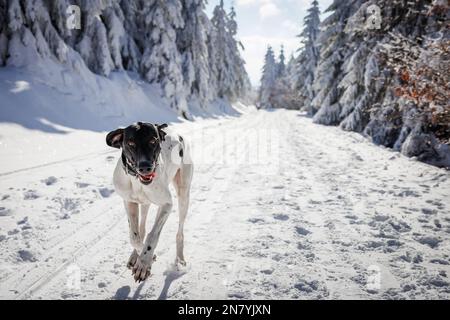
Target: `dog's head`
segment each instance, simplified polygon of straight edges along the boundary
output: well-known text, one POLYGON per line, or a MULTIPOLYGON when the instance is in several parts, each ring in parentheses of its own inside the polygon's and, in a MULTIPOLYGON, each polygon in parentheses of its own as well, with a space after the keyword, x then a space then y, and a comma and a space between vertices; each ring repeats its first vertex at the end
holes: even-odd
POLYGON ((161 142, 164 141, 166 134, 163 129, 169 126, 167 124, 159 125, 155 125, 148 123, 139 122, 124 129, 118 129, 111 132, 107 135, 106 140, 108 146, 120 149, 122 149, 122 152, 128 163, 136 172, 140 180, 144 184, 148 184, 152 182, 156 168, 157 160, 161 150, 161 142))

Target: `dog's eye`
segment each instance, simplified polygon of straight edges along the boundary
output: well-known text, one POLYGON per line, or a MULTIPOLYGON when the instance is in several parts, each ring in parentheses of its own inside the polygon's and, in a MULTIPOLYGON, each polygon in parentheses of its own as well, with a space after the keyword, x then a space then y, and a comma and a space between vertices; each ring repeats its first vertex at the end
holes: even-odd
POLYGON ((152 138, 149 142, 150 144, 154 144, 158 141, 157 140, 156 138, 152 138))
POLYGON ((135 147, 136 145, 133 141, 129 141, 128 144, 130 147, 135 147))

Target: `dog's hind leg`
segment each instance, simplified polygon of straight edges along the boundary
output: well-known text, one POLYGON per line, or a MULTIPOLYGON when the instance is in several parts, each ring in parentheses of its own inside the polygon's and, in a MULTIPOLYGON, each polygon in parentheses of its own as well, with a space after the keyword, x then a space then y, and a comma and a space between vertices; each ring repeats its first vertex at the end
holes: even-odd
POLYGON ((179 224, 178 231, 176 237, 176 246, 177 250, 176 263, 178 265, 186 266, 186 262, 184 256, 184 225, 185 221, 188 211, 190 199, 190 191, 191 183, 193 172, 193 166, 189 164, 184 164, 177 173, 174 179, 174 183, 178 198, 179 216, 179 224))

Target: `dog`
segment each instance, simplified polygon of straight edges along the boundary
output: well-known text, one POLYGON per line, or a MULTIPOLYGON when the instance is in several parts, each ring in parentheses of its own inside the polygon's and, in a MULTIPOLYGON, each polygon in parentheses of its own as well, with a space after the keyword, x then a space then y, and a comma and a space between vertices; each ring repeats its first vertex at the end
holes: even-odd
POLYGON ((152 265, 156 258, 154 254, 163 227, 173 207, 171 192, 169 188, 170 182, 174 186, 178 197, 179 219, 179 225, 176 237, 176 256, 175 265, 180 266, 185 266, 186 262, 184 258, 184 224, 188 211, 192 178, 194 169, 188 144, 182 136, 174 134, 169 134, 164 130, 168 127, 167 123, 162 125, 139 122, 122 129, 114 130, 107 135, 106 142, 108 146, 122 150, 121 157, 118 162, 113 175, 113 182, 116 192, 123 199, 128 218, 131 245, 133 250, 127 264, 133 275, 136 282, 142 282, 150 276, 152 265), (146 236, 146 219, 151 203, 158 206, 157 216, 153 228, 146 236))

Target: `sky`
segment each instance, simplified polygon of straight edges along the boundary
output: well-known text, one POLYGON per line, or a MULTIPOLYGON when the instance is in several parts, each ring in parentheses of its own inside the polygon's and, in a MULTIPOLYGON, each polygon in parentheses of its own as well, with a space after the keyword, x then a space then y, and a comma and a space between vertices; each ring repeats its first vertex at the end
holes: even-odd
MULTIPOLYGON (((246 68, 251 80, 253 86, 259 86, 265 53, 268 45, 270 45, 274 48, 276 55, 278 55, 282 44, 285 48, 285 53, 287 60, 300 46, 300 39, 296 37, 301 31, 303 27, 303 20, 312 1, 313 0, 224 0, 227 11, 234 5, 237 13, 237 20, 239 29, 238 36, 239 40, 243 43, 245 50, 242 55, 246 62, 246 68)), ((208 14, 211 16, 214 8, 221 0, 208 0, 207 9, 208 14)), ((332 0, 319 0, 321 13, 332 3, 332 0)))

